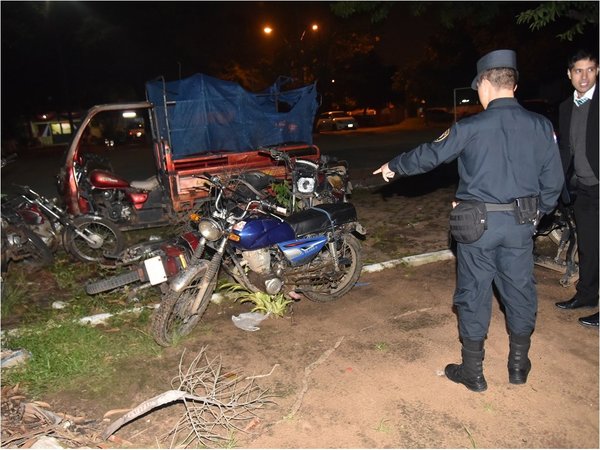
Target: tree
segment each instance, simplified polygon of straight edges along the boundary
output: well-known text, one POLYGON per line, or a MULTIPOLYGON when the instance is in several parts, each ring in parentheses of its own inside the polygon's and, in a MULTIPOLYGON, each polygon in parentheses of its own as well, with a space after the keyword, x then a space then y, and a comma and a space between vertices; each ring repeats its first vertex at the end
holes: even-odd
POLYGON ((511 2, 338 2, 331 8, 338 16, 368 15, 373 23, 394 17, 391 8, 400 18, 426 15, 430 29, 427 38, 421 40, 424 47, 422 51, 402 64, 393 77, 393 86, 399 96, 405 98, 408 104, 412 99, 424 99, 429 103, 448 104, 454 87, 465 86, 473 75, 474 63, 481 55, 499 48, 514 48, 518 53, 520 78, 518 94, 523 98, 542 97, 554 101, 564 95, 564 68, 567 57, 578 46, 592 45, 597 39, 598 2, 560 2, 527 3, 511 2), (535 25, 528 27, 523 26, 527 16, 535 20, 535 25), (560 39, 562 35, 571 37, 573 42, 560 39), (403 8, 403 15, 397 12, 403 8), (518 24, 517 17, 523 17, 518 24))
POLYGON ((525 10, 517 15, 517 24, 529 24, 529 28, 534 31, 543 28, 552 23, 556 22, 562 18, 566 18, 569 28, 556 36, 561 40, 565 40, 572 41, 576 35, 582 35, 585 29, 591 25, 598 25, 598 2, 578 1, 567 1, 553 2, 544 2, 534 8, 525 10))

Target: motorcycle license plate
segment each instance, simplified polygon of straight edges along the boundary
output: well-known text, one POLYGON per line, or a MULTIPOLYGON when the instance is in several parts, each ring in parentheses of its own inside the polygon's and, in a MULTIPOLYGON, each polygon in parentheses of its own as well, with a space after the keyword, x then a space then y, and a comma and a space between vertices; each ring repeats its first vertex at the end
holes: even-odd
POLYGON ((144 264, 147 275, 151 285, 159 284, 167 281, 167 276, 160 256, 155 256, 155 257, 145 260, 144 264))

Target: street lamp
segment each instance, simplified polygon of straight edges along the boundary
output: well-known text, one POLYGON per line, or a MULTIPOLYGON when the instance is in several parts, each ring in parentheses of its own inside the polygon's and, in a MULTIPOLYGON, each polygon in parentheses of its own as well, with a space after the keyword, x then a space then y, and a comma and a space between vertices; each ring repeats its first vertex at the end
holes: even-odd
MULTIPOLYGON (((319 27, 318 24, 314 23, 313 23, 310 28, 310 29, 314 32, 318 31, 319 27)), ((302 33, 302 34, 300 38, 301 42, 303 40, 307 30, 307 28, 305 28, 302 33)))
MULTIPOLYGON (((309 26, 305 28, 303 30, 299 40, 301 41, 303 40, 305 36, 307 31, 310 30, 313 32, 315 32, 319 30, 319 25, 316 23, 314 23, 309 26)), ((264 34, 269 35, 270 35, 274 32, 274 28, 269 25, 265 25, 262 30, 264 34)), ((283 39, 287 42, 285 38, 283 39)))
MULTIPOLYGON (((294 59, 302 65, 301 70, 302 83, 305 83, 308 77, 307 74, 308 68, 305 63, 304 41, 307 31, 310 31, 315 34, 319 29, 319 25, 314 22, 304 28, 300 36, 298 41, 293 41, 290 43, 287 38, 283 35, 282 40, 292 53, 297 53, 296 58, 292 58, 290 62, 291 67, 294 68, 294 59)), ((262 27, 262 32, 269 37, 278 30, 267 24, 262 27)))

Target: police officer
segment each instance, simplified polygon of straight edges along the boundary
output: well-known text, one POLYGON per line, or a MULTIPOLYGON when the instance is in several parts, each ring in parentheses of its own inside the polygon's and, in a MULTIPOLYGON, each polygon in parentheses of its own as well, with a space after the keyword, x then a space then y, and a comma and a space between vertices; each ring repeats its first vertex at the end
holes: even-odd
POLYGON ((466 214, 457 217, 458 226, 450 226, 454 237, 464 241, 457 244, 457 283, 453 300, 458 313, 459 332, 462 343, 462 364, 448 364, 444 371, 449 379, 477 392, 487 390, 487 383, 483 374, 484 341, 488 331, 492 310, 492 281, 496 285, 506 312, 510 346, 508 361, 509 383, 525 384, 532 365, 528 357, 531 335, 535 326, 537 307, 537 295, 533 277, 533 236, 539 215, 553 211, 564 181, 558 148, 550 121, 540 115, 525 110, 514 97, 518 75, 515 51, 502 49, 490 52, 477 61, 477 74, 470 87, 477 91, 484 111, 456 123, 432 143, 426 143, 396 157, 372 173, 381 173, 386 182, 396 175, 407 176, 425 173, 446 162, 458 159, 459 182, 456 195, 459 204, 453 212, 465 205, 466 214), (488 223, 481 236, 472 236, 472 226, 467 219, 473 216, 488 223), (468 225, 466 234, 461 234, 460 222, 463 218, 468 225))

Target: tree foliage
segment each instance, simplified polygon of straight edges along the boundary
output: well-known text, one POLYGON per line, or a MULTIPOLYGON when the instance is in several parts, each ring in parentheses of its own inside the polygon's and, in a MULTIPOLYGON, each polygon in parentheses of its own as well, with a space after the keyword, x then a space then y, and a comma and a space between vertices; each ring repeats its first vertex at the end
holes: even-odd
POLYGON ((373 23, 379 22, 383 20, 388 16, 392 3, 383 1, 340 1, 332 4, 331 9, 333 13, 343 18, 347 18, 355 14, 369 14, 373 23))
MULTIPOLYGON (((402 2, 402 6, 406 6, 412 16, 431 15, 433 20, 437 22, 445 28, 451 29, 464 19, 468 18, 470 22, 477 24, 485 24, 493 20, 503 7, 503 2, 426 2, 402 2)), ((330 6, 333 13, 343 18, 347 18, 354 15, 365 14, 370 15, 371 23, 377 23, 387 19, 392 7, 397 6, 396 2, 368 1, 339 1, 330 6)))
POLYGON ((561 18, 566 18, 570 23, 570 27, 565 31, 556 36, 561 40, 565 40, 572 41, 575 36, 583 34, 586 27, 593 24, 598 24, 598 2, 580 1, 563 1, 559 2, 552 1, 548 2, 544 2, 534 8, 526 10, 517 15, 517 24, 528 24, 532 31, 538 30, 548 25, 557 21, 561 18))

